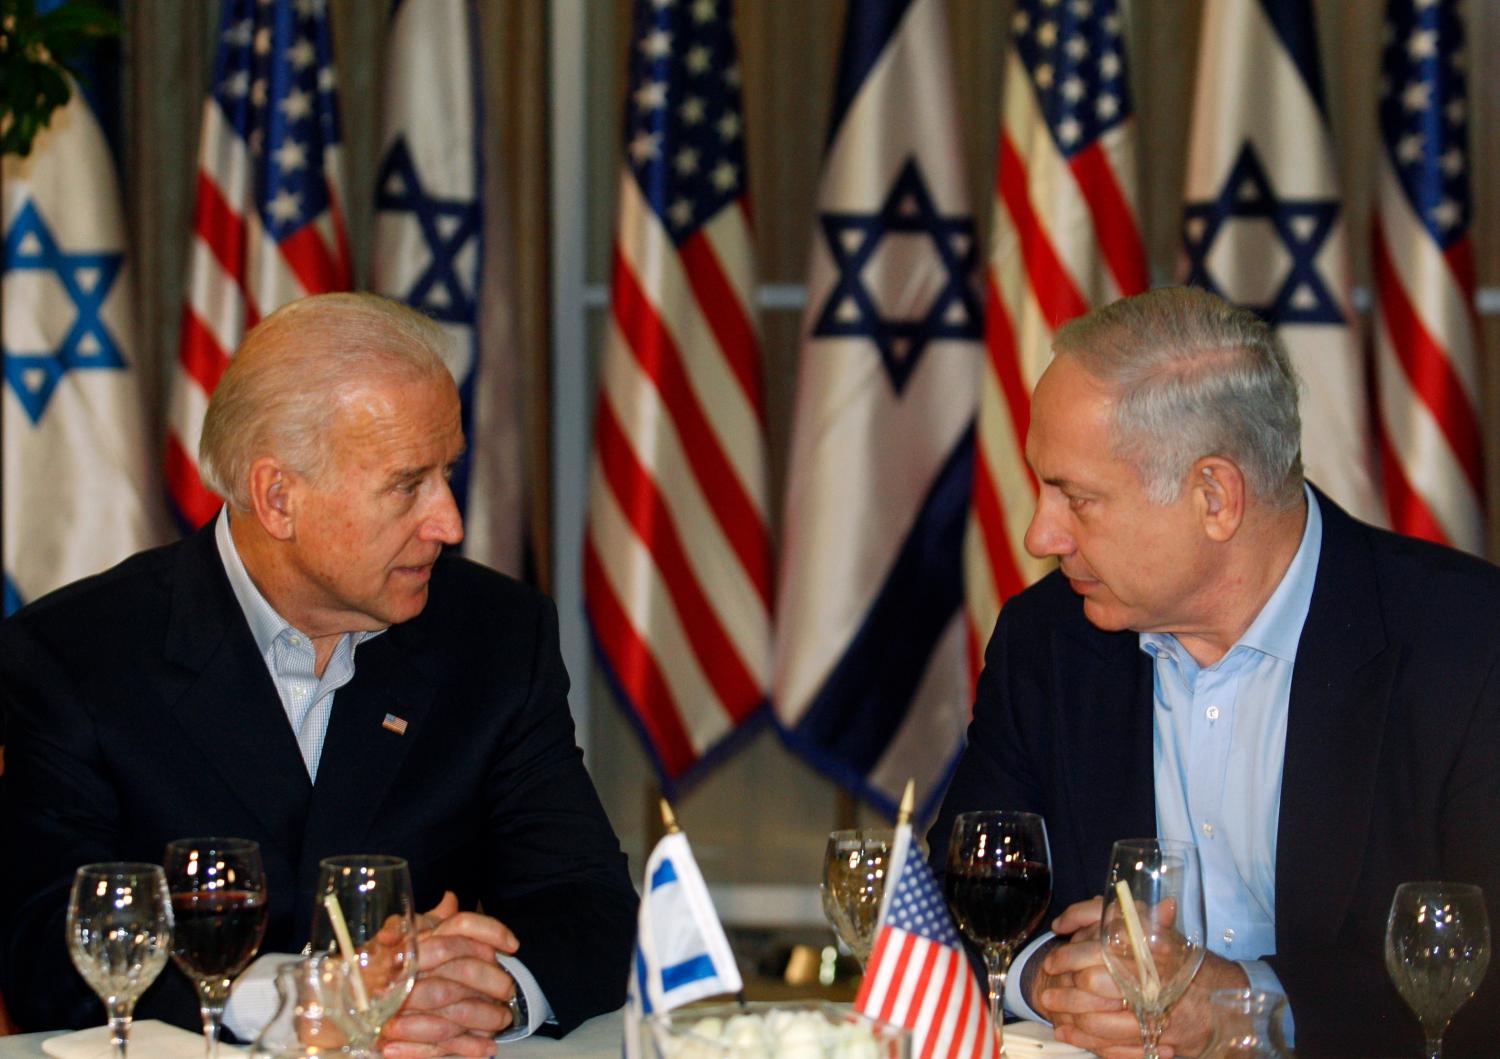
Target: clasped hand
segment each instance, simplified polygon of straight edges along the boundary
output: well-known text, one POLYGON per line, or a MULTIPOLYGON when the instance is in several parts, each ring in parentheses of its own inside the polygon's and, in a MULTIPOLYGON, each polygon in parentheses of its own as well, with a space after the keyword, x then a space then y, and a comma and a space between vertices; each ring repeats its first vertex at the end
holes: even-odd
POLYGON ((459 911, 456 895, 448 891, 437 906, 418 918, 418 978, 404 1006, 386 1024, 380 1038, 382 1053, 389 1059, 428 1059, 439 1056, 481 1057, 496 1054, 494 1036, 510 1027, 514 1015, 509 1005, 518 987, 514 979, 497 961, 497 954, 514 954, 519 946, 514 934, 498 920, 476 913, 459 911))
MULTIPOLYGON (((1034 981, 1030 1001, 1034 1009, 1054 1023, 1056 1038, 1109 1059, 1139 1059, 1143 1054, 1139 1025, 1104 963, 1099 928, 1104 904, 1101 897, 1069 906, 1051 925, 1052 932, 1067 941, 1050 949, 1034 981)), ((1197 1055, 1207 1045, 1211 1032, 1208 996, 1214 989, 1247 987, 1248 979, 1240 965, 1209 953, 1184 995, 1173 1005, 1161 1041, 1160 1055, 1165 1059, 1178 1055, 1197 1055)))

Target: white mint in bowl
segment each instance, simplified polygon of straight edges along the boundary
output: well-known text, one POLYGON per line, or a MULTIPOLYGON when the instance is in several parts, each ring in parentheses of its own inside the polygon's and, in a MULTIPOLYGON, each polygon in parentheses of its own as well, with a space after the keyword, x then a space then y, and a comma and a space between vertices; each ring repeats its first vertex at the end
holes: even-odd
POLYGON ((646 1059, 909 1059, 910 1031, 859 1015, 846 1005, 812 1002, 758 1003, 728 1004, 681 1009, 647 1017, 642 1028, 642 1049, 646 1059))

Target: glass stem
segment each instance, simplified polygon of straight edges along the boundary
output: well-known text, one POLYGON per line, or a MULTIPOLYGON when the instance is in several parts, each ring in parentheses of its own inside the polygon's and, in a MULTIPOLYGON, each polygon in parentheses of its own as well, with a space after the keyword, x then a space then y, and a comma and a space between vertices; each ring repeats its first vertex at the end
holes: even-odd
POLYGON ((990 1015, 996 1037, 997 1051, 1003 1054, 1002 1008, 1011 953, 1005 948, 991 948, 987 947, 984 952, 988 981, 988 995, 990 1015))
POLYGON ((1140 1027, 1144 1059, 1160 1059, 1159 1042, 1167 1021, 1165 1012, 1153 1012, 1137 1009, 1137 1016, 1140 1027))
POLYGON ((111 1052, 113 1059, 126 1059, 128 1033, 132 1018, 133 1003, 112 1003, 107 1005, 111 1038, 111 1052))
POLYGON ((223 1014, 227 998, 227 983, 222 980, 201 980, 197 982, 200 999, 200 1013, 202 1021, 206 1059, 217 1059, 223 1014))
POLYGON ((1425 1049, 1426 1059, 1441 1059, 1442 1049, 1442 1032, 1435 1036, 1425 1036, 1425 1049))

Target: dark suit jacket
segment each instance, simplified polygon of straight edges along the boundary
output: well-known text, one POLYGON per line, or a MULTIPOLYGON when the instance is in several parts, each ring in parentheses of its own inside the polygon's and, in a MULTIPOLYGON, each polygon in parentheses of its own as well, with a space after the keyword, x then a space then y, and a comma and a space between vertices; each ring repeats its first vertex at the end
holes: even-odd
MULTIPOLYGON (((1293 672, 1278 826, 1276 877, 1276 954, 1269 957, 1293 1008, 1299 1056, 1417 1054, 1420 1042, 1416 1021, 1388 981, 1382 960, 1385 921, 1396 885, 1405 880, 1471 881, 1484 886, 1493 927, 1500 923, 1500 570, 1460 553, 1380 531, 1355 521, 1319 493, 1323 524, 1322 554, 1293 672)), ((1080 600, 1057 572, 1006 603, 989 643, 966 750, 929 837, 935 864, 942 864, 955 814, 970 808, 1010 808, 1040 812, 1047 820, 1054 871, 1053 912, 1102 892, 1109 849, 1116 838, 1155 834, 1152 665, 1133 632, 1104 633, 1085 620, 1080 600)), ((1479 994, 1454 1020, 1447 1054, 1494 1054, 1500 1039, 1500 972, 1492 970, 1479 994)))
MULTIPOLYGON (((337 692, 315 787, 308 779, 293 732, 221 565, 211 526, 182 542, 135 556, 114 569, 51 594, 0 625, 0 679, 9 723, 4 828, 0 840, 0 985, 17 1021, 27 1029, 98 1024, 104 1009, 71 967, 64 945, 65 904, 73 870, 87 861, 160 861, 166 841, 187 836, 234 835, 259 841, 268 876, 271 909, 264 951, 298 952, 308 938, 319 859, 339 853, 382 852, 409 859, 418 910, 434 905, 446 888, 508 924, 520 940, 519 955, 542 985, 562 1031, 622 1003, 637 904, 624 859, 575 746, 553 606, 545 596, 458 557, 438 561, 424 612, 358 647, 354 679, 337 692), (408 721, 404 736, 381 727, 388 712, 408 721)), ((137 1014, 197 1026, 196 1001, 186 979, 170 966, 142 1000, 137 1014)))

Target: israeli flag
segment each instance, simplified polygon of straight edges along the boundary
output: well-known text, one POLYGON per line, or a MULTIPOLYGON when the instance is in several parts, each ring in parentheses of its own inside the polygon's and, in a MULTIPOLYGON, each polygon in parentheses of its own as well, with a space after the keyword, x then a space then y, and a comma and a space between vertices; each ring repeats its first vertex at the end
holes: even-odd
POLYGON ((665 836, 657 845, 647 863, 644 894, 640 905, 638 935, 627 993, 624 1024, 624 1056, 634 1059, 642 1054, 640 1035, 643 1017, 716 995, 741 991, 744 983, 685 834, 677 832, 665 836))

